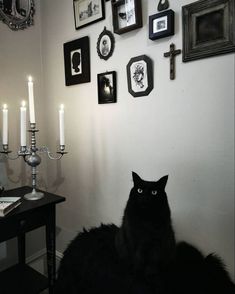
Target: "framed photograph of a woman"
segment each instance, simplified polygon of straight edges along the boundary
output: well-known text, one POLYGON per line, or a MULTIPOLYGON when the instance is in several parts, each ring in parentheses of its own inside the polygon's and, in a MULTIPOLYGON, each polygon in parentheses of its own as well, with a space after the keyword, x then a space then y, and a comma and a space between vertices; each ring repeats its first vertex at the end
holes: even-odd
POLYGON ((115 40, 113 35, 111 31, 107 30, 105 26, 104 29, 101 33, 98 38, 97 45, 97 52, 100 58, 106 60, 110 58, 112 56, 114 49, 115 40))
POLYGON ((65 77, 65 82, 66 86, 78 84, 83 83, 90 82, 90 62, 89 43, 89 39, 87 36, 82 38, 68 42, 64 44, 64 55, 65 77))
POLYGON ((127 72, 128 90, 131 95, 135 97, 146 96, 152 91, 153 87, 153 76, 152 61, 149 57, 145 55, 141 55, 130 59, 129 63, 127 65, 127 72))
POLYGON ((116 72, 114 71, 109 71, 111 72, 106 72, 98 74, 97 76, 98 96, 98 103, 100 104, 111 103, 115 103, 116 101, 116 72))

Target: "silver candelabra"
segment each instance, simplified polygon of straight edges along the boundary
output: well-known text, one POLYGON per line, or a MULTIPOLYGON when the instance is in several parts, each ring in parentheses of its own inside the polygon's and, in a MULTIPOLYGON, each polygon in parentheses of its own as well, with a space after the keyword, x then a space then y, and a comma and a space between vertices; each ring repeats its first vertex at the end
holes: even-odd
POLYGON ((0 153, 5 155, 8 159, 14 160, 22 156, 24 160, 30 167, 31 165, 32 187, 32 192, 25 195, 24 196, 25 199, 30 200, 36 200, 40 199, 45 196, 44 195, 43 193, 36 190, 36 186, 37 172, 36 168, 41 162, 41 157, 37 154, 40 153, 47 153, 48 157, 49 158, 53 160, 57 160, 61 159, 63 155, 67 153, 67 152, 63 151, 65 150, 65 145, 60 145, 60 151, 57 152, 58 156, 56 157, 52 156, 52 154, 49 150, 48 147, 43 146, 38 148, 36 145, 36 133, 40 131, 36 129, 36 123, 30 123, 30 128, 28 131, 31 135, 31 145, 29 146, 21 146, 19 151, 18 152, 16 157, 10 157, 9 155, 12 151, 11 152, 8 148, 8 144, 3 145, 3 149, 0 153))

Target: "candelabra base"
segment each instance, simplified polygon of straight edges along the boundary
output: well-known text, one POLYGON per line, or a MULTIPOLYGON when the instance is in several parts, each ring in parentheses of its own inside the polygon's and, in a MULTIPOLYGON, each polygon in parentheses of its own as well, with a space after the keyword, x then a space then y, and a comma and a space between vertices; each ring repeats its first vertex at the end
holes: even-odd
POLYGON ((36 200, 40 199, 44 197, 44 193, 36 191, 37 190, 33 189, 32 192, 24 195, 24 198, 28 200, 36 200))

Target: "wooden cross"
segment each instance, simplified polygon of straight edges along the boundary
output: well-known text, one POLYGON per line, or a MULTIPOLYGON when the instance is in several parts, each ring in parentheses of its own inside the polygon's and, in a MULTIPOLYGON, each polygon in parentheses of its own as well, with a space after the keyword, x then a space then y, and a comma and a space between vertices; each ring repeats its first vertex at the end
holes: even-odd
POLYGON ((170 51, 165 53, 164 52, 164 57, 170 57, 170 79, 173 80, 175 79, 175 56, 181 53, 181 49, 179 49, 175 50, 175 46, 172 42, 172 44, 170 44, 170 51))

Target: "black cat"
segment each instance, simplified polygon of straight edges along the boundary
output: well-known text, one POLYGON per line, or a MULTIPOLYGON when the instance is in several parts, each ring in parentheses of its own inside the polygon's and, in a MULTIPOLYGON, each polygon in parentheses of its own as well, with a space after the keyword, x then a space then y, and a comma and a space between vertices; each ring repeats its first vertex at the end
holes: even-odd
POLYGON ((155 290, 162 291, 162 274, 171 261, 174 256, 176 243, 174 233, 171 222, 171 215, 166 193, 165 188, 167 182, 168 176, 162 177, 159 181, 153 182, 142 180, 137 174, 133 172, 133 176, 134 186, 131 191, 124 213, 123 220, 121 227, 117 234, 116 241, 116 245, 120 258, 124 259, 130 262, 134 271, 139 277, 147 280, 150 285, 154 287, 155 290))
POLYGON ((205 257, 194 247, 184 242, 176 244, 171 222, 171 215, 165 190, 168 177, 166 176, 155 182, 144 181, 133 171, 134 186, 130 193, 124 213, 122 224, 120 228, 114 225, 102 225, 89 231, 85 230, 74 239, 65 251, 59 269, 55 290, 55 294, 186 294, 235 294, 235 287, 219 258, 213 255, 205 257))
POLYGON ((133 176, 134 186, 131 190, 124 214, 121 229, 114 225, 102 225, 98 228, 94 228, 89 231, 85 231, 81 233, 73 240, 64 253, 58 273, 58 277, 56 285, 56 293, 80 293, 84 294, 103 293, 154 293, 155 287, 160 289, 161 285, 160 273, 165 266, 169 264, 174 251, 175 245, 174 233, 171 224, 170 211, 165 191, 168 175, 155 182, 143 181, 137 174, 133 172, 133 176))

